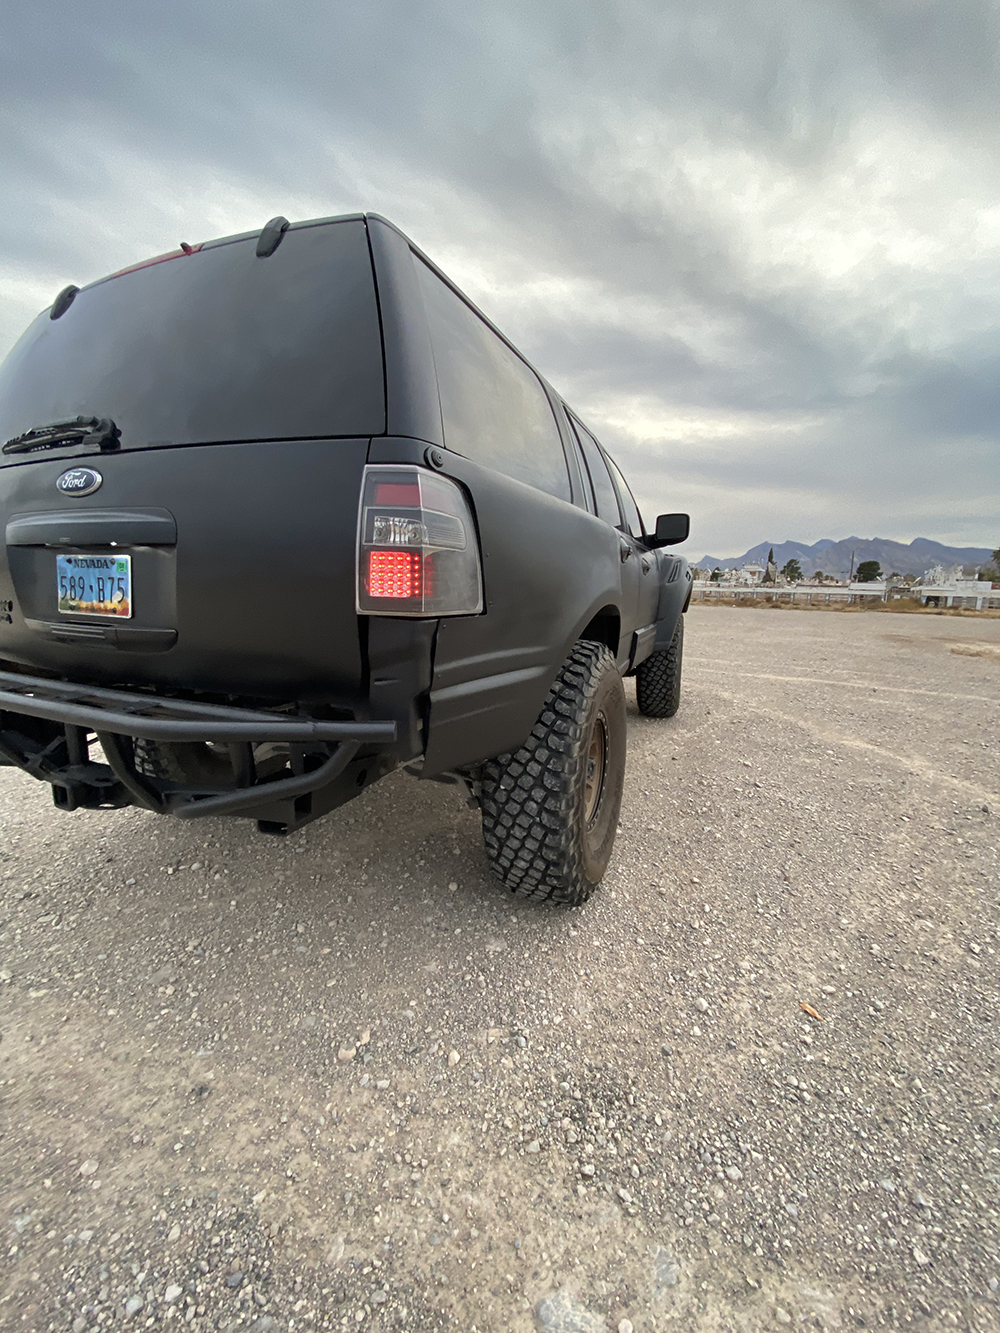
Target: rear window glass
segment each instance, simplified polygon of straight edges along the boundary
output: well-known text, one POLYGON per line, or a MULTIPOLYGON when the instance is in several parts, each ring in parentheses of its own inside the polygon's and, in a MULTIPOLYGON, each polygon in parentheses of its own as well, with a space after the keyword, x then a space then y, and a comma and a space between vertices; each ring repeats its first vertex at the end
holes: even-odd
POLYGON ((110 417, 122 431, 122 448, 161 444, 384 433, 385 425, 384 381, 377 301, 364 221, 354 220, 288 231, 271 257, 255 257, 256 237, 216 246, 103 281, 81 291, 60 320, 41 314, 0 367, 0 443, 35 427, 79 416, 110 417))
POLYGON ((554 413, 537 375, 425 263, 415 258, 427 314, 439 385, 445 442, 449 449, 565 500, 571 499, 568 470, 554 413))

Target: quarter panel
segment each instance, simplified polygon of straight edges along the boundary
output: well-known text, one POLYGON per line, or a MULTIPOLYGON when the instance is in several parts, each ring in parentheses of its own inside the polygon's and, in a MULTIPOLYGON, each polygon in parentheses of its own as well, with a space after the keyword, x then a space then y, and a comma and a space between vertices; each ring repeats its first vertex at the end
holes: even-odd
POLYGON ((577 507, 446 451, 444 473, 466 485, 474 506, 483 559, 485 610, 481 616, 440 620, 430 695, 430 724, 424 771, 429 775, 516 748, 527 737, 554 678, 580 632, 596 612, 609 605, 621 610, 619 535, 606 524, 577 507))

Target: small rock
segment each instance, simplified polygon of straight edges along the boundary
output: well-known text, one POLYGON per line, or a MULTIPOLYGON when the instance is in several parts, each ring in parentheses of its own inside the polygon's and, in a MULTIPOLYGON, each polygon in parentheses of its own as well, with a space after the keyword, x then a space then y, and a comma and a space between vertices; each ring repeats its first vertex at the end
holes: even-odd
POLYGON ((575 1300, 565 1288, 539 1302, 537 1309, 538 1321, 544 1333, 606 1333, 607 1325, 603 1318, 593 1314, 575 1300))
POLYGON ((620 1321, 618 1325, 618 1333, 633 1333, 633 1324, 629 1319, 625 1318, 620 1321))
POLYGON ((706 1013, 709 1007, 707 1001, 703 998, 699 997, 695 1002, 696 1009, 701 1013, 706 1013))
POLYGON ((457 891, 458 887, 458 883, 455 881, 451 881, 448 885, 448 890, 452 892, 457 891))
POLYGON ((930 1257, 917 1246, 912 1247, 912 1254, 916 1263, 921 1266, 926 1266, 931 1262, 930 1257))
POLYGON ((580 1166, 580 1174, 585 1177, 592 1178, 595 1174, 596 1167, 590 1163, 586 1163, 580 1166))
POLYGON ((633 1200, 629 1191, 623 1187, 618 1187, 617 1194, 621 1201, 626 1204, 631 1204, 633 1200))
POLYGON ((385 1303, 388 1298, 387 1293, 383 1290, 379 1289, 374 1292, 371 1297, 371 1303, 374 1305, 380 1305, 385 1303))
POLYGON ((357 1053, 357 1048, 353 1046, 342 1046, 338 1051, 338 1060, 344 1062, 349 1062, 354 1059, 357 1053))
POLYGON ((879 1182, 881 1188, 885 1191, 891 1193, 896 1193, 896 1187, 894 1183, 891 1179, 887 1178, 879 1182))
POLYGON ((539 1154, 541 1150, 540 1140, 535 1139, 525 1146, 525 1151, 530 1154, 539 1154))
POLYGON ((786 1325, 792 1323, 792 1318, 790 1314, 781 1307, 775 1307, 775 1319, 778 1323, 786 1325))
POLYGON ((742 1171, 737 1166, 730 1166, 725 1169, 725 1175, 729 1180, 734 1182, 739 1181, 742 1177, 742 1171))
POLYGON ((679 1267, 675 1256, 668 1250, 661 1246, 655 1246, 653 1250, 653 1262, 654 1292, 662 1292, 667 1288, 677 1285, 680 1273, 679 1267))
POLYGON ((96 1173, 99 1168, 99 1164, 97 1160, 89 1159, 82 1163, 79 1169, 79 1175, 84 1176, 90 1176, 96 1173))
POLYGON ((240 1287, 244 1279, 244 1274, 240 1271, 236 1271, 228 1275, 226 1279, 226 1286, 231 1289, 236 1289, 240 1287))
POLYGON ((176 1241, 181 1236, 181 1229, 180 1224, 175 1223, 170 1230, 167 1237, 168 1242, 176 1241))
POLYGON ((784 1204, 784 1208, 787 1214, 794 1219, 799 1217, 799 1209, 794 1203, 788 1202, 784 1204))
POLYGON ((124 1310, 126 1317, 130 1317, 143 1309, 144 1301, 142 1296, 134 1295, 125 1302, 124 1310))
POLYGON ((167 1304, 172 1304, 179 1300, 183 1293, 182 1287, 176 1284, 169 1284, 165 1290, 163 1299, 167 1304))
POLYGON ((449 1053, 447 1061, 449 1067, 455 1067, 459 1062, 461 1057, 458 1051, 453 1048, 449 1053))
POLYGON ((358 1040, 358 1047, 366 1047, 370 1042, 371 1036, 371 1032, 370 1028, 365 1028, 358 1040))

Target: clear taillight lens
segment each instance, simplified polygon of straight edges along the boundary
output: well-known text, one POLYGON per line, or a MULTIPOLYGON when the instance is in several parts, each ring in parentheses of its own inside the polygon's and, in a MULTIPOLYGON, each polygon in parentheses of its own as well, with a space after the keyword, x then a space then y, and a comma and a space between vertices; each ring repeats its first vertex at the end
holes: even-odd
POLYGON ((482 611, 482 583, 478 543, 469 505, 461 488, 451 480, 419 468, 372 464, 365 468, 359 517, 357 577, 357 611, 362 614, 424 616, 471 615, 482 611))

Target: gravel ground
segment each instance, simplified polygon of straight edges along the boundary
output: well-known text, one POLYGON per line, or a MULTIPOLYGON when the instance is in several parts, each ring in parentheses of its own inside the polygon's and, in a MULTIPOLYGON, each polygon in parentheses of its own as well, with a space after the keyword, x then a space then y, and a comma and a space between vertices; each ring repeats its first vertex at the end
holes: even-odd
POLYGON ((0 1223, 7 1231, 0 1281, 0 1326, 5 1329, 148 1328, 596 1333, 670 1329, 1000 1329, 997 1013, 1000 621, 696 608, 689 615, 684 705, 668 723, 639 717, 630 684, 630 768, 617 852, 601 892, 582 910, 546 909, 507 898, 486 872, 476 815, 453 789, 396 776, 287 841, 265 839, 238 821, 185 826, 138 812, 60 814, 30 778, 0 770, 0 1223))

